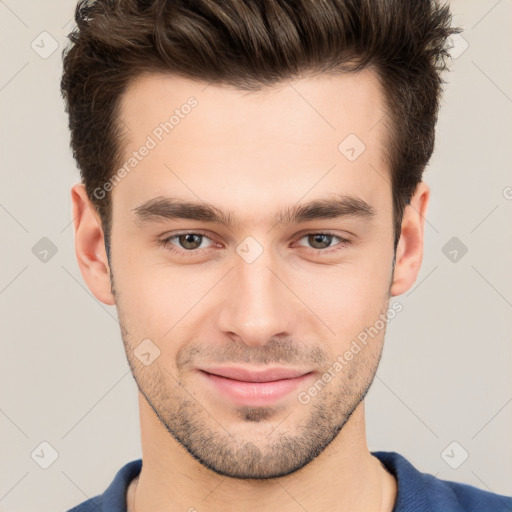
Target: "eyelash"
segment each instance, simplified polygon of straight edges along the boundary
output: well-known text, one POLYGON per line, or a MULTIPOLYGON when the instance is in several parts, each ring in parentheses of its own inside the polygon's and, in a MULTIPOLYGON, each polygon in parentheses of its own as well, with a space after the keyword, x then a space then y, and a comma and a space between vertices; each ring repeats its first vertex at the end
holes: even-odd
MULTIPOLYGON (((199 235, 213 242, 215 242, 205 232, 199 231, 191 231, 189 232, 184 232, 178 233, 160 240, 158 240, 159 245, 163 246, 165 250, 175 254, 182 255, 186 254, 195 255, 201 254, 204 250, 208 250, 209 248, 187 250, 185 249, 179 249, 173 244, 170 241, 184 235, 199 235)), ((308 252, 313 255, 319 256, 329 255, 338 251, 350 245, 351 241, 338 235, 327 231, 327 232, 321 231, 323 232, 315 232, 307 233, 299 238, 299 241, 306 237, 317 235, 324 235, 331 236, 339 240, 339 243, 330 248, 324 249, 318 249, 303 247, 308 252)))

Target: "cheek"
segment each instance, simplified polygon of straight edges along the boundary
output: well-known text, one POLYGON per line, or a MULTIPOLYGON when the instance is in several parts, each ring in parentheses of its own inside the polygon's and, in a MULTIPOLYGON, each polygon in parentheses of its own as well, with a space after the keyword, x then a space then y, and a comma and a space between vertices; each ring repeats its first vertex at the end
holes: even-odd
POLYGON ((226 269, 201 268, 191 265, 179 267, 158 261, 148 263, 141 253, 140 257, 130 258, 130 265, 122 264, 115 268, 116 289, 120 292, 121 300, 119 305, 122 309, 124 316, 135 329, 138 336, 148 337, 157 340, 170 339, 180 331, 187 327, 187 320, 192 319, 201 311, 201 302, 206 298, 210 301, 215 300, 215 284, 221 279, 226 269))
POLYGON ((333 329, 340 339, 346 340, 375 322, 388 300, 391 275, 391 260, 388 255, 372 253, 369 257, 365 255, 335 266, 318 266, 314 271, 310 270, 306 276, 306 270, 296 276, 294 290, 319 318, 333 329))

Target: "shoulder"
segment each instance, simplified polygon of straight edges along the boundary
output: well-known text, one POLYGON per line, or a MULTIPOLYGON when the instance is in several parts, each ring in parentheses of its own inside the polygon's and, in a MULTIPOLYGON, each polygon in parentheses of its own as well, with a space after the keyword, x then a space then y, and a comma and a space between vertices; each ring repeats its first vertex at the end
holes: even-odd
POLYGON ((512 512, 512 497, 505 496, 486 491, 470 485, 439 479, 429 474, 423 473, 418 470, 400 454, 393 452, 371 452, 386 468, 397 479, 398 491, 394 512, 405 512, 411 510, 418 512, 432 512, 436 511, 451 512, 512 512))
POLYGON ((103 510, 103 503, 102 496, 97 496, 88 500, 68 510, 67 512, 97 512, 103 510))
POLYGON ((125 465, 118 471, 113 480, 103 494, 91 498, 67 511, 68 512, 126 512, 126 501, 127 491, 131 481, 139 475, 142 467, 142 459, 138 459, 130 462, 125 465))

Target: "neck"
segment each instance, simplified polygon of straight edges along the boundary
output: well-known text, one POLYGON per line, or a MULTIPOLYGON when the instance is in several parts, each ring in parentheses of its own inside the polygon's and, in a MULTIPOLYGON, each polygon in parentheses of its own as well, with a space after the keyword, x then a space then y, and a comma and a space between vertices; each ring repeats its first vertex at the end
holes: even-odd
POLYGON ((170 512, 174 510, 207 510, 211 512, 224 512, 230 510, 288 512, 304 509, 310 512, 330 510, 334 511, 387 512, 392 510, 396 494, 396 481, 368 450, 365 435, 364 402, 359 405, 338 435, 322 453, 303 468, 287 476, 265 480, 243 480, 219 475, 201 465, 166 431, 143 397, 139 393, 143 467, 138 478, 130 487, 128 494, 128 512, 155 510, 170 512))

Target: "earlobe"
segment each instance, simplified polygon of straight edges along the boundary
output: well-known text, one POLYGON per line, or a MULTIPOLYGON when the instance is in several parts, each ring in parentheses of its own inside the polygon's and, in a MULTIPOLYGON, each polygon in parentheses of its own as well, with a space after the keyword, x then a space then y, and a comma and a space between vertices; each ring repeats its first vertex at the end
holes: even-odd
POLYGON ((78 263, 83 277, 88 287, 96 298, 107 305, 115 305, 115 300, 111 288, 108 262, 104 244, 104 235, 99 216, 87 195, 83 183, 73 185, 71 191, 73 210, 73 217, 75 236, 75 250, 78 263))
POLYGON ((405 206, 402 222, 400 239, 397 247, 396 256, 396 260, 390 292, 391 296, 401 295, 410 289, 416 280, 421 266, 424 242, 424 227, 430 192, 428 185, 424 182, 420 182, 417 187, 413 195, 409 204, 405 206))

